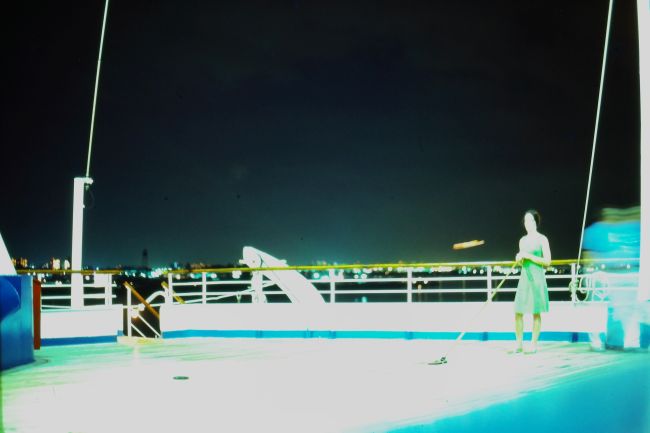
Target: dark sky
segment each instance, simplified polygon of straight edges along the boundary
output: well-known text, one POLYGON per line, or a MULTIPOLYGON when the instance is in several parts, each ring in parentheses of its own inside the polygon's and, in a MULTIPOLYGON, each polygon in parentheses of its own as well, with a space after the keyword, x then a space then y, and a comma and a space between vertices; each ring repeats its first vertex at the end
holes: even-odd
MULTIPOLYGON (((99 266, 140 263, 141 251, 147 247, 151 265, 183 262, 229 263, 240 259, 242 246, 252 245, 295 264, 364 262, 513 259, 523 228, 520 221, 526 208, 539 209, 554 258, 573 258, 577 255, 594 126, 608 2, 604 0, 548 2, 494 1, 134 1, 112 0, 107 24, 90 176, 96 180, 86 197, 84 263, 99 266), (485 246, 460 252, 451 251, 452 243, 484 238, 485 246)), ((3 193, 0 229, 12 256, 26 256, 36 263, 70 255, 73 177, 85 174, 94 81, 104 1, 25 3, 4 14, 5 37, 1 131, 3 193)), ((639 204, 639 130, 638 53, 635 2, 619 1, 615 7, 589 219, 603 206, 624 207, 639 204)))

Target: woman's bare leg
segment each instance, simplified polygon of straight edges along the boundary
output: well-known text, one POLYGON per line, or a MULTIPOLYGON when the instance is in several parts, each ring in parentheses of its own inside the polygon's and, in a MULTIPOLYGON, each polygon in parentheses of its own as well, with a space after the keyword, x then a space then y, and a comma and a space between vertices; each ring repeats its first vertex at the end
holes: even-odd
POLYGON ((515 313, 515 322, 516 344, 516 351, 521 351, 523 347, 523 314, 517 313, 515 313))
POLYGON ((539 337, 541 329, 541 314, 534 314, 533 317, 533 328, 531 345, 531 349, 534 353, 537 349, 537 344, 539 337))

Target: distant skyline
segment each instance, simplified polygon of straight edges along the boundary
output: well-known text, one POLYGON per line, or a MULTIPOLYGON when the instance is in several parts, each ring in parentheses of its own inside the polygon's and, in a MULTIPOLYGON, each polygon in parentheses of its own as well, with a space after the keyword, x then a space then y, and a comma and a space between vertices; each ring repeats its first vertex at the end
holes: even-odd
MULTIPOLYGON (((353 263, 511 260, 524 229, 520 222, 526 208, 538 208, 543 218, 540 230, 549 237, 553 258, 573 258, 577 256, 594 127, 608 0, 533 4, 517 2, 323 2, 317 1, 185 2, 164 1, 135 3, 114 1, 110 4, 100 82, 90 176, 95 180, 86 197, 83 263, 104 267, 139 264, 143 248, 152 267, 176 262, 236 263, 244 246, 251 245, 296 265, 319 261, 353 263), (485 246, 453 252, 454 242, 485 239, 485 246)), ((91 108, 104 0, 68 8, 62 4, 11 5, 5 70, 6 94, 2 97, 3 195, 0 230, 11 255, 39 262, 70 255, 73 177, 85 175, 91 108)), ((640 198, 638 50, 635 2, 616 2, 614 13, 588 220, 593 222, 600 208, 638 206, 640 198)))

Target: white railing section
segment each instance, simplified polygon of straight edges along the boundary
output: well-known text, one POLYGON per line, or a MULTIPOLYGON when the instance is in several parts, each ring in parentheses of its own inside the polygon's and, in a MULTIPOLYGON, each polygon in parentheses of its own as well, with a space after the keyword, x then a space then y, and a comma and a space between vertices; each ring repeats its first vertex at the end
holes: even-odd
MULTIPOLYGON (((117 297, 114 289, 118 287, 113 281, 113 275, 109 274, 99 274, 85 275, 83 279, 83 300, 82 304, 86 305, 86 300, 100 299, 104 301, 102 305, 113 305, 114 301, 117 297), (86 291, 98 291, 103 288, 103 293, 86 293, 86 291)), ((42 292, 46 292, 61 291, 60 295, 49 294, 41 296, 41 306, 42 310, 55 309, 71 309, 71 282, 56 281, 49 283, 46 282, 41 284, 42 292), (66 301, 66 305, 58 305, 48 301, 66 301)), ((40 280, 44 279, 46 275, 37 273, 36 277, 40 280)))
MULTIPOLYGON (((404 295, 405 303, 415 302, 414 295, 435 294, 460 294, 485 293, 485 300, 492 299, 493 288, 503 280, 514 282, 520 278, 517 270, 510 276, 504 275, 508 269, 500 268, 495 272, 494 267, 488 266, 476 274, 452 276, 430 276, 414 275, 414 272, 426 272, 417 268, 404 268, 404 277, 372 277, 372 272, 356 274, 354 278, 346 277, 342 272, 336 273, 331 272, 320 278, 308 278, 322 296, 328 297, 331 304, 337 302, 337 296, 352 295, 404 295), (432 283, 441 285, 449 282, 463 282, 463 288, 425 288, 432 283), (396 288, 371 289, 372 284, 394 283, 396 288), (358 289, 337 288, 345 284, 356 284, 366 286, 358 289), (328 285, 324 289, 317 286, 328 285)), ((576 274, 576 266, 571 266, 569 273, 563 274, 550 272, 546 276, 549 292, 569 292, 572 301, 604 301, 609 291, 634 291, 637 287, 629 282, 638 280, 638 273, 613 274, 600 271, 590 274, 576 274)), ((186 303, 207 303, 230 297, 251 296, 250 302, 254 294, 250 281, 227 280, 211 281, 206 279, 206 271, 198 278, 174 282, 173 278, 168 278, 168 284, 171 291, 184 299, 186 303), (223 285, 242 285, 248 287, 244 290, 211 292, 209 288, 223 285)), ((283 291, 279 289, 265 289, 273 284, 265 284, 264 295, 283 295, 283 291)), ((514 293, 517 287, 505 287, 500 289, 498 293, 514 293)), ((178 304, 168 292, 166 302, 178 304)))

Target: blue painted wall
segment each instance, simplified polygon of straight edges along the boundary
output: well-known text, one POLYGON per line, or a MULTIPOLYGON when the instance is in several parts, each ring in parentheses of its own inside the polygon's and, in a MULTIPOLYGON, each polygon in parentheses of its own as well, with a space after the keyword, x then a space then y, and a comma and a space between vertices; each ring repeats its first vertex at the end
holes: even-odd
MULTIPOLYGON (((245 329, 239 330, 191 330, 163 331, 163 338, 217 337, 222 338, 325 338, 334 339, 338 338, 377 339, 404 339, 408 340, 417 339, 455 340, 461 332, 423 332, 415 331, 345 330, 249 330, 245 329)), ((589 342, 589 334, 580 332, 541 332, 539 341, 556 341, 589 342)), ((478 340, 482 341, 495 340, 515 340, 514 332, 507 333, 503 332, 469 332, 464 335, 463 340, 478 340)), ((528 341, 531 339, 531 332, 524 332, 524 339, 528 341)))
POLYGON ((3 370, 34 361, 33 332, 32 278, 28 276, 0 276, 0 369, 3 370))

